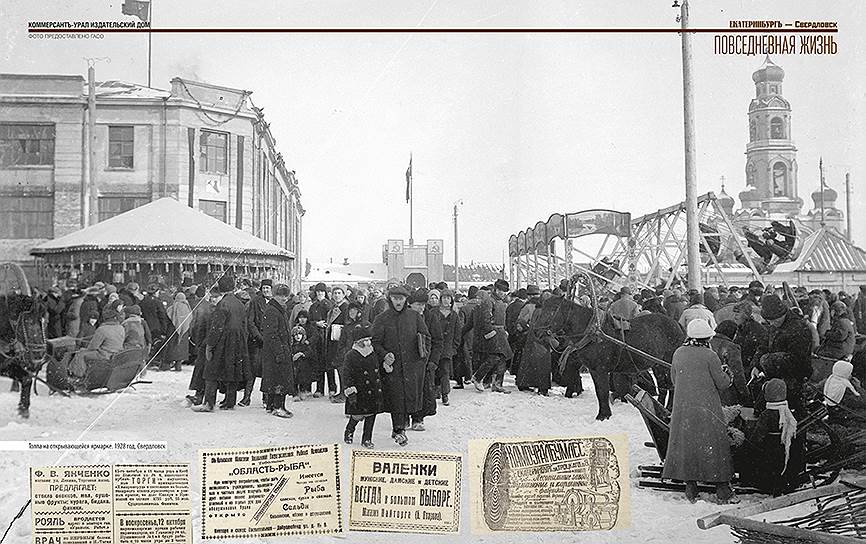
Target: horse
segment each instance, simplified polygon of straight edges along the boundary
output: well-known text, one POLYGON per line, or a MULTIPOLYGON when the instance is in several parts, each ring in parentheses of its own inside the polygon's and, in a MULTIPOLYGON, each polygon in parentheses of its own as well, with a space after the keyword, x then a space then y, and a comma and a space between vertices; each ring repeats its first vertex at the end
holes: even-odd
MULTIPOLYGON (((529 353, 539 372, 545 371, 543 359, 555 350, 561 352, 564 382, 579 380, 579 370, 582 364, 589 369, 595 388, 599 408, 596 419, 605 420, 611 417, 609 394, 611 372, 635 374, 652 369, 661 388, 669 387, 669 376, 667 370, 655 360, 630 351, 610 339, 619 337, 619 333, 615 332, 611 323, 603 322, 596 314, 596 310, 574 303, 572 287, 568 295, 551 299, 535 310, 540 314, 533 317, 534 324, 527 339, 527 347, 531 341, 534 349, 525 348, 524 363, 529 353)), ((646 314, 631 320, 631 330, 625 332, 624 338, 626 345, 670 364, 674 351, 683 343, 685 336, 678 323, 669 317, 661 314, 646 314)))
POLYGON ((19 404, 17 409, 20 417, 29 418, 30 400, 33 380, 45 360, 45 342, 41 319, 45 309, 38 298, 18 294, 0 295, 0 375, 10 377, 20 390, 19 404))

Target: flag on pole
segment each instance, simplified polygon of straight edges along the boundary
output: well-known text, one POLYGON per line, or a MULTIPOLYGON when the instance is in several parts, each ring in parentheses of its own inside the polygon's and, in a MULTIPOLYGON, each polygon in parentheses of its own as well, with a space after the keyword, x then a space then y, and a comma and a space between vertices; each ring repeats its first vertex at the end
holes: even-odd
POLYGON ((137 17, 144 22, 148 22, 150 19, 150 0, 124 0, 122 7, 122 13, 125 15, 132 15, 137 17))
POLYGON ((406 172, 406 203, 410 202, 411 189, 412 177, 412 156, 410 153, 410 160, 409 165, 406 172))

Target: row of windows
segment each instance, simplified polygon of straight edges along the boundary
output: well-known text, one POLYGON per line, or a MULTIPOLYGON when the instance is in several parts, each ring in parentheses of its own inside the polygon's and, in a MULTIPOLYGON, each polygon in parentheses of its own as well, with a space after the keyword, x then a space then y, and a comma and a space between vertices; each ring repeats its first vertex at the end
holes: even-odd
MULTIPOLYGON (((0 167, 54 165, 55 126, 51 125, 25 124, 0 124, 0 167)), ((199 171, 205 173, 227 174, 228 170, 228 134, 201 130, 199 140, 199 171)), ((108 126, 108 167, 113 168, 134 169, 134 126, 108 126)))
MULTIPOLYGON (((15 196, 0 196, 0 239, 53 238, 54 210, 54 197, 41 195, 15 196)), ((150 202, 150 196, 107 196, 98 198, 98 220, 101 222, 150 202)), ((223 222, 227 222, 227 203, 221 201, 199 200, 199 209, 204 213, 223 222)), ((288 221, 283 221, 282 245, 286 246, 291 234, 288 221)), ((289 208, 287 201, 283 206, 284 217, 288 213, 289 208)), ((275 234, 277 221, 276 215, 272 220, 275 234)), ((300 220, 296 220, 296 230, 300 220)))
POLYGON ((0 196, 0 238, 15 239, 40 238, 53 238, 54 211, 54 196, 0 196))

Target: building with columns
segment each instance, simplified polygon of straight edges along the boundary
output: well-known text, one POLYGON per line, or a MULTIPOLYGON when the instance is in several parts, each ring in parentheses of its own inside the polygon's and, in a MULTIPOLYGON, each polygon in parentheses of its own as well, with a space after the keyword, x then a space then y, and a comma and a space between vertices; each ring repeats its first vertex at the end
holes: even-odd
POLYGON ((34 265, 28 251, 35 246, 166 196, 285 250, 292 261, 286 281, 298 287, 302 273, 301 242, 303 209, 298 180, 280 152, 262 110, 252 105, 251 92, 174 77, 169 91, 117 81, 96 82, 95 112, 88 109, 88 83, 80 75, 44 75, 0 74, 0 260, 22 263, 30 275, 34 265), (88 120, 94 116, 95 132, 88 138, 88 120), (95 204, 89 215, 88 203, 95 204))

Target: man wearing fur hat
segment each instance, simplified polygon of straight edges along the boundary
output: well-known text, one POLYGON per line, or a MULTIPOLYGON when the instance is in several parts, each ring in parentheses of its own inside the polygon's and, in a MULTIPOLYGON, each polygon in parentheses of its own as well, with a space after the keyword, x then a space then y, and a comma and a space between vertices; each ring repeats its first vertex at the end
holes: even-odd
POLYGON ((752 371, 754 376, 762 372, 767 378, 781 378, 787 385, 787 399, 792 411, 799 416, 804 416, 803 391, 803 381, 812 374, 811 357, 812 345, 811 334, 805 320, 789 309, 785 303, 775 294, 769 294, 762 299, 761 314, 767 321, 769 326, 767 344, 760 347, 756 355, 760 356, 757 366, 752 371))
POLYGON ((205 389, 203 403, 191 409, 198 412, 212 412, 216 403, 217 382, 223 382, 226 390, 224 405, 219 408, 228 410, 235 409, 237 387, 243 387, 250 377, 246 372, 248 353, 247 341, 248 335, 245 306, 235 293, 235 282, 233 278, 225 275, 218 280, 219 290, 223 295, 213 311, 206 341, 206 364, 204 369, 205 389))
POLYGON ((435 415, 437 406, 435 392, 435 378, 442 351, 442 344, 441 315, 438 311, 439 295, 438 290, 433 289, 429 291, 420 287, 410 296, 409 301, 412 310, 422 315, 430 336, 430 348, 426 363, 422 401, 422 406, 420 410, 411 414, 411 431, 424 431, 424 417, 435 415), (435 306, 431 305, 435 299, 435 306))
POLYGON ((392 425, 392 437, 401 447, 409 443, 405 433, 409 414, 418 412, 422 407, 424 382, 426 371, 426 359, 423 346, 419 346, 419 338, 430 335, 423 317, 407 307, 408 292, 405 287, 397 286, 388 292, 389 308, 376 318, 371 329, 373 347, 382 363, 384 381, 385 403, 391 413, 392 425))

